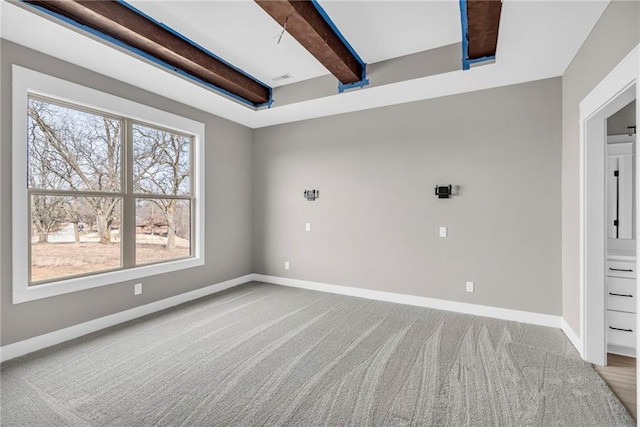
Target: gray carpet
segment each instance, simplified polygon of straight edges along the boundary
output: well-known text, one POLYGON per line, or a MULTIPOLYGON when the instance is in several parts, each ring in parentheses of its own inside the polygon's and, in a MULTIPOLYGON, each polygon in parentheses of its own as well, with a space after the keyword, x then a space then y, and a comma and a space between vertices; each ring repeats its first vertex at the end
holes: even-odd
POLYGON ((2 364, 2 426, 279 426, 384 426, 426 426, 555 425, 588 426, 635 425, 625 410, 590 365, 582 361, 560 330, 428 309, 256 283, 245 285, 2 364))

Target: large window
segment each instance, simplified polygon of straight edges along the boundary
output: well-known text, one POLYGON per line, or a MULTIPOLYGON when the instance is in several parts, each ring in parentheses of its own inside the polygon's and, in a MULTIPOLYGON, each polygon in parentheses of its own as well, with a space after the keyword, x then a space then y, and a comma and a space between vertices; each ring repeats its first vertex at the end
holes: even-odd
POLYGON ((19 67, 14 66, 14 140, 13 185, 14 303, 195 266, 203 264, 202 223, 202 157, 203 125, 181 117, 19 67))

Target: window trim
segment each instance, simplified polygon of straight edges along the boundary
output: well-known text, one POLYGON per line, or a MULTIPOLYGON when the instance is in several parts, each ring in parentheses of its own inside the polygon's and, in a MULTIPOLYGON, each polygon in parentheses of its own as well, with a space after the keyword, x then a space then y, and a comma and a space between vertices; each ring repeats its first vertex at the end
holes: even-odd
POLYGON ((12 265, 12 299, 14 304, 143 278, 204 265, 204 238, 205 234, 204 213, 205 202, 204 197, 204 145, 205 125, 194 120, 48 75, 13 64, 12 69, 12 265), (193 246, 193 257, 100 273, 29 286, 29 251, 28 240, 24 234, 30 231, 27 177, 27 114, 29 94, 46 97, 129 119, 194 136, 192 149, 193 191, 193 216, 192 220, 193 246))

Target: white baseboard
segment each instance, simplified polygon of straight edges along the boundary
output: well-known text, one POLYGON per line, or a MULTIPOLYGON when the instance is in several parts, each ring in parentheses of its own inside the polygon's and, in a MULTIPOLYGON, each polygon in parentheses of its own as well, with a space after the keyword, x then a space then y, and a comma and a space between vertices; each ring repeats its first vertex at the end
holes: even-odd
POLYGON ((557 316, 495 307, 380 291, 279 277, 256 274, 249 274, 240 277, 134 308, 15 343, 0 347, 0 361, 5 361, 94 332, 168 308, 212 294, 244 283, 255 281, 370 299, 456 312, 557 328, 561 328, 582 356, 582 341, 562 317, 557 316))
POLYGON ((473 304, 402 294, 329 284, 258 274, 254 274, 253 280, 263 282, 286 286, 345 295, 363 298, 417 306, 494 318, 550 327, 561 328, 563 319, 558 316, 473 304))
POLYGON ((0 347, 0 361, 5 361, 54 345, 109 327, 196 299, 254 280, 253 273, 202 288, 120 312, 59 330, 22 341, 0 347))
POLYGON ((561 320, 561 328, 569 340, 576 349, 582 358, 584 359, 583 350, 583 343, 580 337, 566 321, 563 317, 561 320))

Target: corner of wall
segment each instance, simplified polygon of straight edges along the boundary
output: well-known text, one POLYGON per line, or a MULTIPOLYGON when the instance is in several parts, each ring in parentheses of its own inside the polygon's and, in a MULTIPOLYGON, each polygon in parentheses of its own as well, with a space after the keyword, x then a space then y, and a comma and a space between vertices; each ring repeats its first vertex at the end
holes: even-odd
POLYGON ((573 329, 567 322, 563 316, 561 319, 561 328, 564 333, 574 347, 578 352, 580 356, 584 358, 583 349, 583 343, 581 338, 573 329))

